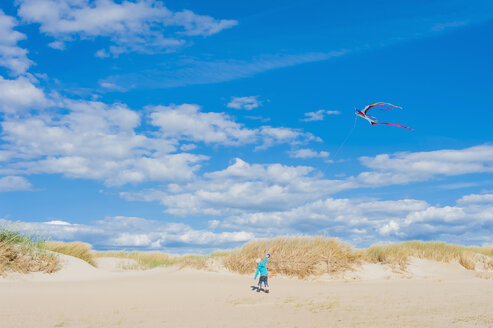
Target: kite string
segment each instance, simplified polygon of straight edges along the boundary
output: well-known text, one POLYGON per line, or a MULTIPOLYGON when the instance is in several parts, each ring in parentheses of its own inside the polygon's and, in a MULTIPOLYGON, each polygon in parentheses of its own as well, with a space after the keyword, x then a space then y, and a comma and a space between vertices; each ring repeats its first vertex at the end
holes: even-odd
MULTIPOLYGON (((356 125, 357 118, 355 115, 353 126, 344 140, 339 146, 331 160, 334 161, 337 156, 339 152, 348 140, 352 134, 354 130, 356 125)), ((323 174, 324 176, 327 169, 330 164, 330 161, 326 166, 323 172, 323 174)))

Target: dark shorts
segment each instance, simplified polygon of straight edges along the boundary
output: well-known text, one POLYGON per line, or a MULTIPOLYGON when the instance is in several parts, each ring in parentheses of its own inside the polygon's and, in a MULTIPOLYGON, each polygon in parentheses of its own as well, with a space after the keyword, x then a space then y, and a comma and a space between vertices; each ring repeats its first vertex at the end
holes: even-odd
POLYGON ((266 287, 270 286, 268 284, 268 277, 266 274, 265 276, 261 276, 259 280, 259 285, 260 287, 263 281, 265 287, 266 287))

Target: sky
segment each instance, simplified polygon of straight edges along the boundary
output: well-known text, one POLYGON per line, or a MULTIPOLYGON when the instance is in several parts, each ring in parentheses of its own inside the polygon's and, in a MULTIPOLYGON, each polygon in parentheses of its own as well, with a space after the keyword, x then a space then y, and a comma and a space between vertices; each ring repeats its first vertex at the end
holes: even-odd
POLYGON ((257 0, 242 1, 78 0, 7 0, 0 3, 0 224, 55 240, 88 242, 96 249, 156 250, 179 254, 235 248, 253 239, 282 236, 319 235, 338 238, 356 247, 409 240, 438 241, 476 246, 493 245, 493 82, 493 3, 488 0, 339 1, 257 0), (388 102, 403 108, 368 112, 382 122, 398 123, 413 128, 414 132, 395 126, 371 125, 354 112, 376 102, 388 102))

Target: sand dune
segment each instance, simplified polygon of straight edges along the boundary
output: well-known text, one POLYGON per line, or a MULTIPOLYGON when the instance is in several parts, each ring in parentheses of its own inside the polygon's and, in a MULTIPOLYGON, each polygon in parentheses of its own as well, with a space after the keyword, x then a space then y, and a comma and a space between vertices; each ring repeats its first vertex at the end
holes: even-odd
POLYGON ((106 258, 98 259, 99 268, 95 268, 80 260, 65 255, 60 257, 65 268, 54 274, 31 274, 0 279, 0 307, 1 327, 493 327, 493 314, 490 309, 493 302, 493 279, 480 279, 477 272, 468 270, 457 264, 413 259, 406 273, 400 273, 390 267, 374 264, 365 264, 359 270, 336 277, 323 276, 313 280, 301 280, 283 277, 270 277, 271 293, 255 292, 253 275, 241 275, 225 272, 207 272, 188 269, 161 268, 145 271, 122 271, 122 266, 131 267, 131 262, 106 258))

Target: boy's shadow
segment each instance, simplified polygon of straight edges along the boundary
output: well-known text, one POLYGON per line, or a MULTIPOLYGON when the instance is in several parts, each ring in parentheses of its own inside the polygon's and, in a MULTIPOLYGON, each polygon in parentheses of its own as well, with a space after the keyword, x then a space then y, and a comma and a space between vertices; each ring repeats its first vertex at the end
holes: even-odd
POLYGON ((264 289, 257 286, 252 286, 254 285, 250 286, 252 291, 256 291, 261 292, 259 291, 266 292, 264 289))

